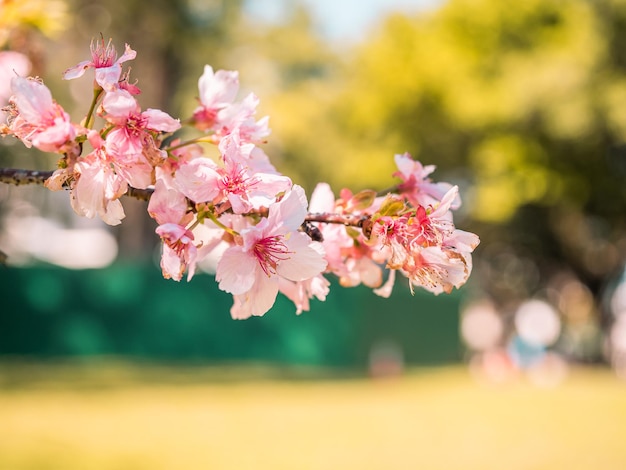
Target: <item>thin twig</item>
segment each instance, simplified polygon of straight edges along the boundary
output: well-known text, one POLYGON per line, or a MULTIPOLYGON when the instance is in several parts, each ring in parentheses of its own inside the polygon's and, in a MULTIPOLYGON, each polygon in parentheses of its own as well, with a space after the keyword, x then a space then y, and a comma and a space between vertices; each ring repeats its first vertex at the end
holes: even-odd
POLYGON ((346 226, 361 227, 365 221, 370 219, 370 216, 364 215, 348 215, 333 213, 308 213, 305 219, 308 222, 315 222, 328 223, 341 224, 346 226))

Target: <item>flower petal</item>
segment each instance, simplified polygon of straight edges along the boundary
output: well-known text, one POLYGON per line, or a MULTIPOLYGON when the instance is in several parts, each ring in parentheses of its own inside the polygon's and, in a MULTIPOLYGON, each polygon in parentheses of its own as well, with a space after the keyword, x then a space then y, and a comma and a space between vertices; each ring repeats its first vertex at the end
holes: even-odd
POLYGON ((224 291, 237 295, 242 294, 250 290, 255 282, 255 276, 257 269, 261 271, 256 260, 238 246, 233 246, 225 251, 222 256, 217 265, 216 274, 216 280, 219 284, 219 288, 224 291))
POLYGON ((285 243, 290 253, 289 258, 278 263, 276 271, 280 276, 293 281, 300 281, 311 278, 324 271, 327 265, 324 255, 323 249, 321 244, 316 242, 312 242, 308 236, 300 232, 291 233, 288 239, 285 239, 285 243))

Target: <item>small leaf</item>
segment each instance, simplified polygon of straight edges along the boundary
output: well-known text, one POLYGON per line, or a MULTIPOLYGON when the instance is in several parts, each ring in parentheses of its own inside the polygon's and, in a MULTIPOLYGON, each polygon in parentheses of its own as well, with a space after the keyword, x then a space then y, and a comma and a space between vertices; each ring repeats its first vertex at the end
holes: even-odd
POLYGON ((396 216, 405 208, 405 204, 402 200, 398 199, 388 196, 382 204, 378 212, 378 215, 383 216, 396 216))
POLYGON ((362 190, 356 194, 348 201, 347 206, 348 210, 364 210, 370 207, 373 203, 376 197, 376 191, 372 190, 362 190))

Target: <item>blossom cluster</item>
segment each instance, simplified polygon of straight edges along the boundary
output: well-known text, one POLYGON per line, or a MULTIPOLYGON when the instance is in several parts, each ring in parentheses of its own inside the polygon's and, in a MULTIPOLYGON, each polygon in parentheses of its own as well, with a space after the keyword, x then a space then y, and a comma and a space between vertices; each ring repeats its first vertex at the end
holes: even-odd
POLYGON ((65 71, 64 78, 68 80, 83 76, 88 69, 94 69, 94 94, 90 109, 81 123, 74 122, 40 79, 13 75, 6 123, 2 128, 3 135, 13 135, 26 146, 61 155, 57 169, 44 184, 51 190, 69 189, 72 208, 77 214, 91 218, 97 216, 110 225, 120 224, 125 215, 120 198, 133 188, 150 192, 148 212, 157 224, 156 233, 162 241, 161 269, 164 277, 179 280, 193 277, 198 263, 209 257, 217 262, 215 276, 219 288, 233 295, 232 317, 240 319, 266 314, 280 292, 294 302, 298 313, 309 309, 310 298, 325 299, 329 291, 328 274, 336 275, 343 286, 369 285, 380 296, 389 296, 398 271, 407 278, 411 289, 419 286, 438 295, 464 285, 472 269, 471 253, 479 242, 477 235, 456 229, 451 212, 461 204, 457 186, 430 180, 434 166, 423 166, 408 154, 395 155, 397 185, 382 194, 369 189, 355 194, 344 188, 337 199, 328 184, 319 183, 308 202, 304 189, 276 170, 261 147, 270 132, 267 117, 256 120, 257 97, 252 93, 239 100, 238 72, 213 69, 207 65, 198 81, 198 106, 184 124, 196 130, 198 137, 183 141, 176 134, 182 122, 159 109, 141 109, 136 97, 141 91, 123 70, 124 62, 134 59, 137 53, 127 44, 120 58, 112 44, 102 39, 91 43, 91 58, 65 71), (206 147, 217 148, 216 157, 207 156, 206 147))

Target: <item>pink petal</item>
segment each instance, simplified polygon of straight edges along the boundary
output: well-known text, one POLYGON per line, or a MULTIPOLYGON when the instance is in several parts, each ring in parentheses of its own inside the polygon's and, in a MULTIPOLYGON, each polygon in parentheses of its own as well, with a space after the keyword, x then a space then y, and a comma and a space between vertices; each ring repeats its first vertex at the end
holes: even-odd
POLYGON ((379 287, 382 283, 382 272, 380 267, 369 258, 363 257, 357 263, 356 267, 362 283, 367 286, 371 288, 375 288, 379 287))
POLYGON ((289 238, 285 240, 285 244, 291 253, 288 259, 281 261, 277 266, 277 273, 284 278, 294 281, 300 281, 311 278, 321 273, 326 269, 327 263, 324 257, 323 249, 319 243, 312 242, 308 236, 300 232, 295 232, 290 234, 289 238))
POLYGON ((238 72, 234 71, 228 71, 220 70, 214 74, 212 69, 209 65, 205 65, 204 72, 200 78, 198 83, 200 99, 201 103, 206 107, 210 109, 222 108, 233 102, 238 92, 239 87, 238 72))
MULTIPOLYGON (((258 194, 263 194, 272 198, 275 198, 279 193, 288 191, 293 186, 290 178, 282 175, 263 173, 256 173, 255 178, 257 182, 252 191, 253 195, 258 194)), ((306 201, 306 195, 304 200, 306 201)))
POLYGON ((180 166, 175 177, 175 181, 181 192, 190 199, 196 202, 205 202, 212 201, 219 193, 218 180, 220 177, 214 162, 207 158, 196 158, 180 166))
POLYGON ((131 47, 127 44, 125 44, 125 50, 123 54, 116 62, 120 64, 129 60, 131 60, 135 59, 136 55, 137 54, 135 50, 131 49, 131 47))
POLYGON ((107 201, 105 205, 104 210, 99 213, 101 219, 107 224, 113 226, 120 224, 125 215, 121 202, 117 199, 107 201))
POLYGON ((11 80, 11 88, 17 108, 20 114, 28 123, 35 124, 40 124, 45 118, 48 113, 52 111, 53 105, 53 100, 50 90, 42 83, 21 77, 13 77, 11 80))
POLYGON ((170 278, 177 281, 181 280, 184 270, 184 265, 176 252, 167 245, 163 243, 162 249, 162 253, 160 265, 162 269, 163 276, 166 280, 170 278))
POLYGON ((298 185, 294 185, 291 190, 284 197, 281 201, 269 207, 269 214, 267 219, 270 226, 278 227, 282 227, 283 233, 287 231, 294 231, 299 228, 307 214, 307 202, 306 195, 302 187, 298 185))
POLYGON ((134 97, 128 92, 124 90, 116 90, 107 93, 103 101, 102 105, 106 112, 113 117, 118 118, 127 119, 130 115, 132 113, 138 112, 140 108, 134 97))
POLYGON ((118 61, 109 67, 95 68, 95 81, 106 91, 112 91, 117 89, 117 86, 120 79, 122 70, 118 61))
POLYGON ((168 189, 163 181, 157 180, 154 190, 148 205, 148 213, 161 225, 167 223, 179 223, 186 213, 187 209, 187 202, 184 196, 179 192, 172 189, 168 189))
POLYGON ((226 250, 223 254, 217 265, 216 274, 216 280, 219 284, 219 288, 224 291, 237 295, 242 294, 250 290, 255 282, 255 276, 257 269, 262 272, 255 258, 251 256, 239 247, 235 246, 226 250))
POLYGON ((277 170, 270 161, 269 157, 265 153, 261 148, 255 146, 249 154, 248 163, 249 166, 253 171, 260 172, 267 174, 270 173, 274 174, 278 174, 277 170))
POLYGON ((70 121, 65 121, 61 118, 57 118, 53 124, 35 135, 32 140, 33 146, 45 152, 57 152, 61 150, 61 147, 69 141, 73 140, 75 136, 75 131, 73 126, 70 121))
POLYGON ((88 69, 93 67, 93 62, 86 60, 88 61, 83 61, 73 67, 69 68, 65 71, 63 75, 63 79, 69 80, 81 77, 85 72, 88 69))
POLYGON ((180 121, 171 117, 169 114, 157 109, 148 109, 141 115, 147 119, 146 127, 149 129, 166 132, 173 132, 181 128, 180 121))
POLYGON ((257 278, 253 286, 249 291, 237 296, 237 301, 233 307, 237 307, 234 312, 231 308, 232 318, 247 318, 250 316, 262 316, 274 305, 276 297, 278 293, 278 278, 272 278, 267 276, 259 269, 260 274, 257 278))
POLYGON ((396 270, 392 269, 393 270, 389 270, 388 280, 379 288, 372 290, 375 294, 384 298, 389 298, 392 292, 393 287, 395 282, 396 274, 396 270))
POLYGON ((333 212, 335 208, 335 197, 333 191, 328 183, 318 183, 311 195, 309 209, 312 213, 323 212, 333 212))

